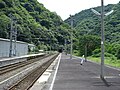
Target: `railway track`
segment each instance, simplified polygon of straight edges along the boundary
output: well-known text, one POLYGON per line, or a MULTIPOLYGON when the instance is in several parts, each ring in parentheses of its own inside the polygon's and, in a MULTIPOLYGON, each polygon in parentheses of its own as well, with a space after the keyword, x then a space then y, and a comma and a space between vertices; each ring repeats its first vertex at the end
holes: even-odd
POLYGON ((27 61, 24 61, 17 63, 9 65, 2 67, 0 67, 0 90, 22 90, 26 90, 30 87, 32 86, 35 81, 36 81, 39 76, 41 76, 41 75, 53 61, 58 55, 59 54, 53 54, 49 55, 45 55, 38 57, 30 57, 25 60, 27 61), (24 89, 23 87, 24 85, 25 87, 24 89), (17 86, 17 89, 15 89, 16 87, 17 86), (20 89, 18 89, 19 86, 20 88, 20 89), (24 84, 21 83, 25 82, 24 83, 24 84), (27 89, 25 89, 26 87, 27 89), (22 87, 22 89, 21 88, 22 87))
POLYGON ((3 74, 14 70, 25 66, 29 64, 33 63, 46 57, 51 56, 49 55, 44 55, 40 57, 36 57, 35 59, 33 58, 29 58, 25 61, 20 62, 18 63, 12 64, 2 67, 0 67, 0 75, 2 75, 3 74))
POLYGON ((8 89, 9 90, 29 90, 29 89, 36 81, 44 72, 56 58, 58 55, 55 55, 55 56, 43 64, 41 65, 43 66, 39 66, 39 67, 35 69, 22 79, 8 89))

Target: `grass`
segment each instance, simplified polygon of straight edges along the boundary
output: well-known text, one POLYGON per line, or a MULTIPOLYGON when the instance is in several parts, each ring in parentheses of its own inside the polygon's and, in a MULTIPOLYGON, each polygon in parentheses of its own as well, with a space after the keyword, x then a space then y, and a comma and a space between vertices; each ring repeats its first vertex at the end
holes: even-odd
MULTIPOLYGON (((115 67, 120 68, 120 58, 119 61, 116 57, 114 60, 109 57, 105 57, 105 64, 111 66, 115 67)), ((101 62, 101 58, 99 56, 98 58, 90 56, 91 57, 88 57, 89 60, 99 63, 101 62)))

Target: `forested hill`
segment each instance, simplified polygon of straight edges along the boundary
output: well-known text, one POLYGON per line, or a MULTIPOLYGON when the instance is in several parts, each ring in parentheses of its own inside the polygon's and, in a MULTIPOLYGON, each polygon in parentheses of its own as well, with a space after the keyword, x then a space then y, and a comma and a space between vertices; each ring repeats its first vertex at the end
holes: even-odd
POLYGON ((11 20, 9 15, 11 14, 17 22, 17 40, 24 41, 29 43, 33 43, 37 45, 41 44, 41 42, 46 43, 45 46, 50 40, 51 37, 53 43, 58 43, 62 45, 64 43, 64 39, 69 37, 69 31, 68 33, 69 25, 64 23, 61 18, 61 17, 56 14, 55 12, 51 12, 47 9, 45 8, 43 4, 40 3, 36 0, 0 0, 0 38, 9 38, 10 26, 10 20, 11 20))
MULTIPOLYGON (((92 9, 86 9, 88 10, 84 10, 74 15, 73 14, 74 24, 74 29, 75 27, 78 34, 78 36, 86 34, 86 33, 92 35, 96 35, 100 36, 101 34, 101 24, 100 17, 94 14, 91 10, 92 9)), ((112 14, 106 17, 105 18, 105 35, 106 41, 114 43, 120 43, 120 3, 114 5, 110 4, 106 6, 105 7, 105 13, 111 11, 113 8, 114 12, 112 14)), ((101 12, 101 8, 99 7, 95 7, 94 9, 100 12, 101 12)), ((69 25, 70 23, 70 18, 69 18, 66 20, 64 21, 67 22, 69 25)))

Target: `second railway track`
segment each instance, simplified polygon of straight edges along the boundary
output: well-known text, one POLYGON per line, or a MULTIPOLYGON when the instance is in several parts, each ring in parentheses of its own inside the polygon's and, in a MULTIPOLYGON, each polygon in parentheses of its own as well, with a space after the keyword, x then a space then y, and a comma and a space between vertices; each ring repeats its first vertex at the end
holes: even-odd
POLYGON ((10 87, 8 90, 29 90, 29 89, 35 82, 44 72, 50 65, 55 59, 57 56, 56 54, 55 56, 48 61, 46 62, 41 66, 37 68, 31 72, 25 77, 22 79, 17 83, 10 87))
MULTIPOLYGON (((27 60, 19 63, 13 64, 0 68, 0 90, 28 90, 26 89, 16 89, 13 87, 15 83, 15 85, 16 87, 16 83, 20 82, 19 83, 22 81, 23 82, 27 82, 30 80, 28 79, 32 80, 33 83, 46 69, 51 63, 58 55, 59 54, 53 54, 51 55, 47 55, 40 57, 30 59, 30 58, 27 60), (34 80, 32 79, 34 75, 34 77, 37 77, 34 80), (25 80, 29 80, 27 81, 23 81, 26 79, 24 78, 28 78, 25 80), (37 74, 39 71, 39 75, 37 74), (12 89, 11 87, 12 85, 12 89), (30 76, 32 77, 29 77, 30 76)), ((30 85, 32 85, 32 83, 30 84, 30 83, 26 86, 28 86, 27 89, 29 86, 30 85)))
POLYGON ((0 67, 0 75, 14 70, 22 67, 37 61, 46 57, 51 56, 49 55, 45 55, 34 59, 30 59, 29 61, 29 59, 25 61, 20 62, 12 64, 2 67, 0 67))

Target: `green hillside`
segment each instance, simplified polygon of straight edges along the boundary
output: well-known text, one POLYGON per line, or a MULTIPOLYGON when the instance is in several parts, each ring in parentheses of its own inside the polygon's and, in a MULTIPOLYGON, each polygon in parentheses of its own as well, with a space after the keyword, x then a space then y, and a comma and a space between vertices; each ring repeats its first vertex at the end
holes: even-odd
POLYGON ((49 43, 52 42, 52 44, 51 46, 59 44, 62 45, 64 44, 64 39, 67 38, 65 39, 69 38, 69 33, 68 31, 70 27, 62 21, 61 17, 56 14, 55 12, 51 12, 47 9, 45 8, 43 4, 40 3, 36 0, 0 0, 0 38, 9 38, 10 36, 10 26, 11 20, 9 15, 11 14, 15 19, 17 22, 17 40, 26 42, 31 43, 33 43, 38 46, 41 44, 50 45, 49 43), (51 37, 51 42, 50 40, 51 37))
MULTIPOLYGON (((62 21, 61 17, 56 14, 55 12, 51 12, 47 9, 45 8, 43 4, 40 3, 35 0, 0 0, 0 38, 10 38, 11 19, 10 16, 11 15, 14 17, 14 21, 18 22, 17 23, 17 40, 35 44, 37 46, 37 50, 40 49, 45 49, 50 50, 50 45, 53 50, 58 48, 60 47, 64 47, 65 40, 70 41, 70 31, 71 33, 70 24, 70 18, 64 21, 62 21)), ((73 48, 74 54, 78 55, 82 55, 85 54, 86 46, 87 48, 87 56, 92 56, 99 57, 100 55, 100 45, 101 27, 100 23, 101 25, 100 17, 95 15, 91 10, 92 9, 86 9, 72 16, 74 20, 73 39, 73 48)), ((113 9, 115 11, 110 15, 106 17, 105 18, 105 42, 106 40, 105 47, 105 54, 106 56, 110 56, 112 58, 117 57, 119 60, 120 56, 120 7, 120 3, 119 3, 115 5, 110 4, 110 5, 105 6, 105 12, 108 12, 113 9)), ((95 7, 94 9, 100 12, 101 11, 101 7, 95 7)), ((70 47, 70 43, 69 41, 69 46, 67 43, 67 49, 69 52, 70 47)))
MULTIPOLYGON (((74 28, 76 31, 76 36, 78 39, 78 41, 74 43, 74 49, 75 49, 74 53, 77 55, 81 55, 85 54, 86 49, 87 47, 87 56, 98 57, 102 56, 101 55, 101 46, 100 42, 101 38, 101 17, 94 14, 91 10, 91 8, 82 11, 72 16, 72 17, 74 21, 74 28)), ((108 11, 114 10, 114 12, 108 16, 106 16, 104 20, 105 22, 105 57, 109 57, 109 61, 107 62, 117 62, 116 58, 117 56, 117 59, 120 59, 120 2, 117 4, 110 4, 106 6, 105 7, 105 13, 110 12, 108 11)), ((94 9, 98 11, 99 12, 101 12, 101 7, 95 7, 94 9)), ((70 16, 69 18, 64 21, 70 25, 70 16)))
MULTIPOLYGON (((86 9, 88 10, 84 10, 78 13, 73 16, 74 22, 74 27, 77 31, 78 33, 78 35, 82 35, 88 33, 92 35, 99 35, 100 37, 101 29, 100 23, 101 25, 100 17, 94 14, 91 10, 92 9, 86 9)), ((120 10, 119 9, 119 5, 120 3, 116 4, 118 5, 112 5, 112 4, 105 6, 105 12, 110 12, 108 11, 114 10, 114 12, 110 15, 106 17, 105 18, 105 36, 107 41, 112 42, 118 42, 118 44, 120 40, 119 25, 120 24, 119 19, 120 16, 119 15, 120 10)), ((101 12, 101 8, 99 7, 95 7, 94 9, 100 12, 101 12)), ((64 21, 67 22, 69 25, 70 21, 70 18, 69 18, 66 20, 64 21)))

